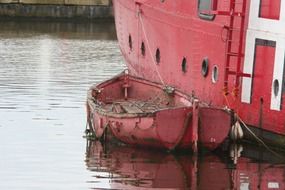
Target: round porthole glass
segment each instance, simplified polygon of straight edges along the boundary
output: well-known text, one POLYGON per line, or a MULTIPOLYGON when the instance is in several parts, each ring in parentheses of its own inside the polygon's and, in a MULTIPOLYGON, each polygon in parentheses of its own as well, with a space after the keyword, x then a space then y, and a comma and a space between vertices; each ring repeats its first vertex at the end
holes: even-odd
POLYGON ((212 76, 212 82, 215 83, 218 81, 218 68, 216 65, 213 67, 212 76))
POLYGON ((144 56, 145 56, 145 45, 143 41, 141 44, 141 55, 144 56))
POLYGON ((184 57, 181 64, 181 68, 183 73, 186 73, 187 71, 187 59, 184 57))
POLYGON ((132 38, 130 34, 129 36, 129 47, 131 51, 132 49, 132 38))
POLYGON ((202 66, 201 71, 202 74, 205 78, 208 74, 209 66, 209 62, 208 58, 204 58, 202 62, 202 66))
POLYGON ((161 57, 159 48, 157 48, 156 53, 156 57, 155 55, 156 59, 156 63, 159 64, 160 62, 161 57))
POLYGON ((279 92, 279 87, 280 89, 279 84, 279 82, 276 78, 273 83, 273 87, 274 95, 277 96, 279 92))

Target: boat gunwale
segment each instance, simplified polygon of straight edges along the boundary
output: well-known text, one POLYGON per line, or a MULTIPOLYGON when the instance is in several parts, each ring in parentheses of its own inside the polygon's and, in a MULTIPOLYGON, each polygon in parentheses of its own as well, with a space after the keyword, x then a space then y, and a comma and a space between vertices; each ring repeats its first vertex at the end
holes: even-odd
POLYGON ((178 98, 182 98, 186 100, 190 105, 161 108, 151 112, 137 113, 116 113, 107 111, 104 109, 100 109, 103 107, 102 102, 97 101, 97 99, 92 96, 92 90, 97 89, 104 89, 104 86, 108 86, 108 85, 116 82, 123 81, 126 76, 128 77, 128 80, 143 84, 159 89, 163 91, 164 85, 141 78, 130 75, 128 74, 122 73, 118 75, 117 75, 112 78, 95 85, 91 86, 89 90, 88 89, 87 101, 88 105, 94 110, 101 115, 116 118, 130 118, 141 117, 139 118, 146 117, 155 117, 155 115, 159 112, 166 110, 172 110, 184 108, 188 108, 192 107, 192 102, 194 98, 174 88, 174 96, 178 96, 178 98))

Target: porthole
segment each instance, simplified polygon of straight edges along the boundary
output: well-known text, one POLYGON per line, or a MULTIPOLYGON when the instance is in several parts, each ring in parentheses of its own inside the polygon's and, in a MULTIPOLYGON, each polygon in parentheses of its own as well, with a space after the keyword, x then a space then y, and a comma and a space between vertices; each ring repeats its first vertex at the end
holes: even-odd
POLYGON ((218 81, 218 68, 216 65, 213 67, 212 76, 212 82, 215 83, 218 81))
POLYGON ((206 20, 210 20, 210 21, 214 20, 215 16, 216 15, 211 12, 214 10, 216 10, 217 6, 217 1, 209 0, 198 0, 198 14, 200 18, 206 20))
POLYGON ((201 71, 202 74, 205 78, 208 74, 209 66, 209 62, 208 58, 204 58, 202 62, 202 66, 201 71))
POLYGON ((186 73, 187 71, 187 61, 185 57, 184 57, 181 64, 181 68, 183 73, 186 73))
POLYGON ((145 56, 145 45, 143 41, 141 44, 141 55, 144 56, 145 56))
POLYGON ((132 49, 132 38, 130 34, 129 36, 129 47, 131 51, 132 49))
POLYGON ((273 87, 274 95, 277 96, 279 92, 279 82, 276 78, 273 83, 273 87))
POLYGON ((156 53, 156 63, 159 64, 160 62, 161 57, 159 48, 157 48, 156 53))

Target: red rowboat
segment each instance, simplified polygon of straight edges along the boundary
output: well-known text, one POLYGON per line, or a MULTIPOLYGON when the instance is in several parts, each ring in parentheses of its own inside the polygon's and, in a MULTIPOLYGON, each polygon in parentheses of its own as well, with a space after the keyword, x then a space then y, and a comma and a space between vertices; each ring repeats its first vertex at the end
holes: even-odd
POLYGON ((176 148, 191 148, 196 149, 198 137, 198 109, 203 121, 200 126, 201 133, 200 141, 203 145, 213 150, 226 139, 231 125, 231 121, 227 111, 211 108, 204 107, 197 102, 195 98, 182 93, 173 88, 168 87, 126 74, 122 74, 93 87, 89 90, 87 103, 88 107, 88 118, 92 130, 99 140, 108 131, 117 139, 125 143, 132 145, 145 146, 161 148, 172 150, 176 148), (220 122, 212 121, 209 123, 207 122, 212 119, 212 113, 225 119, 220 122), (218 128, 224 128, 227 124, 227 132, 214 133, 218 128))

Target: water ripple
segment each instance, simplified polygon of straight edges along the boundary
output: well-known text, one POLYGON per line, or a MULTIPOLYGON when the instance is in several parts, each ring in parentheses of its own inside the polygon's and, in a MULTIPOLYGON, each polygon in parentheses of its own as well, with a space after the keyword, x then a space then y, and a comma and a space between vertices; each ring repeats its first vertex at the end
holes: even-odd
POLYGON ((85 143, 82 137, 86 122, 85 103, 87 89, 94 83, 110 77, 123 70, 124 66, 118 45, 115 39, 114 23, 61 23, 39 22, 6 22, 0 21, 1 28, 0 33, 0 129, 0 189, 83 189, 87 189, 86 179, 88 175, 83 163, 85 151, 85 143))

